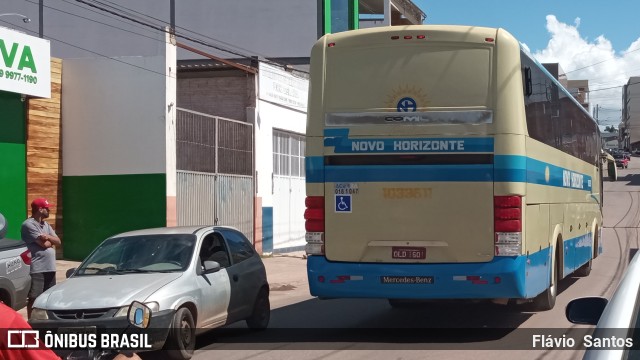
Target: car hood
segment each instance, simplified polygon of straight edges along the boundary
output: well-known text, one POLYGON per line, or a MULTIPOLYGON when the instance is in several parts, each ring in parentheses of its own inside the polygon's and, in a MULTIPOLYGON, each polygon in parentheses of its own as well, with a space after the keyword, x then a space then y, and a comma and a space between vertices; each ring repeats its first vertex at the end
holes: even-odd
POLYGON ((97 308, 110 308, 128 305, 135 300, 143 302, 157 290, 180 277, 184 273, 148 273, 146 274, 104 275, 79 276, 70 278, 50 289, 38 298, 34 306, 51 310, 63 310, 97 308))

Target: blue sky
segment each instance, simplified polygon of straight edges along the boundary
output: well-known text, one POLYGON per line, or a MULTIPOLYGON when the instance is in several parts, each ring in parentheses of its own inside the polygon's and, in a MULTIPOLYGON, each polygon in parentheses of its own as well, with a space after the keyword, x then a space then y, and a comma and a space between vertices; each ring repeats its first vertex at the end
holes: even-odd
POLYGON ((621 85, 625 84, 630 76, 640 76, 640 51, 626 53, 631 50, 640 49, 640 26, 637 25, 640 14, 640 1, 634 0, 597 1, 589 0, 536 0, 530 1, 510 0, 413 0, 427 15, 426 24, 453 24, 472 25, 504 28, 529 47, 534 56, 541 62, 558 62, 567 73, 569 79, 589 79, 591 93, 590 98, 592 106, 600 106, 600 119, 602 124, 617 126, 620 120, 621 96, 621 85))

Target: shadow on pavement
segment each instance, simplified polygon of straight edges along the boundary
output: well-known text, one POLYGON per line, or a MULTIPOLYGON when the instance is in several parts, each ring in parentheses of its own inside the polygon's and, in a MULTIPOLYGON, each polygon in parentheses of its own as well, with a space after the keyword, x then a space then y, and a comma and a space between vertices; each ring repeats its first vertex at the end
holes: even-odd
MULTIPOLYGON (((383 350, 416 349, 455 349, 467 347, 471 349, 502 349, 506 346, 515 349, 527 349, 533 334, 554 331, 549 329, 518 329, 532 314, 529 304, 515 305, 499 305, 484 301, 473 302, 465 301, 424 301, 400 308, 392 308, 385 299, 346 299, 324 300, 313 299, 272 310, 269 328, 263 331, 251 331, 243 321, 204 333, 197 338, 196 351, 207 350, 337 350, 352 347, 383 350)), ((559 282, 558 293, 563 292, 580 278, 568 277, 559 282)), ((165 358, 162 353, 141 354, 144 359, 165 358)), ((561 335, 568 329, 557 329, 561 335)))

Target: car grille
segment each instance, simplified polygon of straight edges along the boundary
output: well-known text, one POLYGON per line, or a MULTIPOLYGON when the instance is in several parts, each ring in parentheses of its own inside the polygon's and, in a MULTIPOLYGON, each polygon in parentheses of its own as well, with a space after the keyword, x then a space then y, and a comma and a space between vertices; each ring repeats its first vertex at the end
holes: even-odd
POLYGON ((112 317, 116 309, 108 308, 104 308, 102 309, 93 309, 71 310, 60 310, 50 311, 58 318, 64 320, 89 319, 94 319, 102 317, 108 314, 112 317))

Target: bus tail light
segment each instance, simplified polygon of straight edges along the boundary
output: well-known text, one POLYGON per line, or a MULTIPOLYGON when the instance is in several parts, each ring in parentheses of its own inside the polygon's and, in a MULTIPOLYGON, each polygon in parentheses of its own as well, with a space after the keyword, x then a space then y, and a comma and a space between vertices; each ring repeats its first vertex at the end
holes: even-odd
POLYGON ((324 205, 324 196, 308 196, 305 200, 306 209, 304 213, 306 234, 305 235, 306 244, 305 249, 307 255, 324 255, 324 230, 325 226, 324 205))
POLYGON ((522 251, 522 198, 519 196, 494 196, 494 221, 495 243, 495 256, 513 256, 520 255, 522 251))

